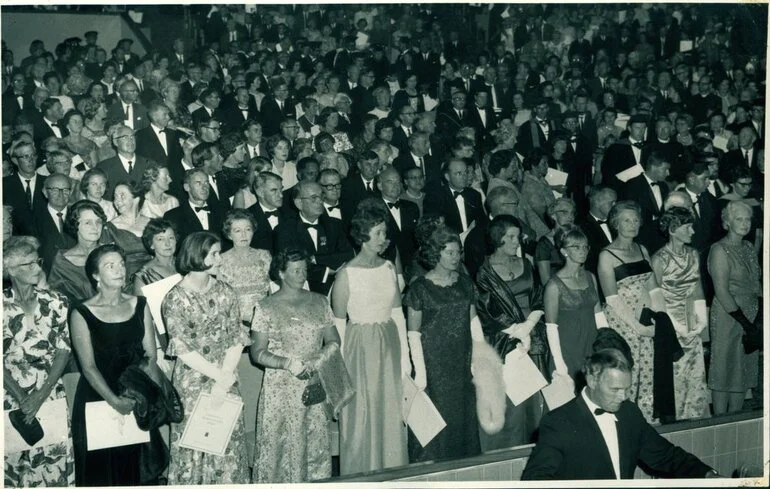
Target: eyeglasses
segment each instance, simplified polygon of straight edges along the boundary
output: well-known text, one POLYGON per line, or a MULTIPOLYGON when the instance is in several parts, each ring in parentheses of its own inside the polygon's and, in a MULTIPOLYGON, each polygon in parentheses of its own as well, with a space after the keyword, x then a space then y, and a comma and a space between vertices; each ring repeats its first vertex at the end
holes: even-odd
POLYGON ((322 188, 326 190, 340 190, 342 186, 342 185, 338 183, 339 184, 331 184, 321 185, 322 188))
POLYGON ((30 153, 32 154, 18 155, 14 156, 18 159, 23 160, 31 160, 36 158, 37 157, 37 153, 30 153))
POLYGON ((506 202, 502 202, 498 204, 501 205, 506 206, 510 205, 512 206, 516 206, 520 203, 517 201, 510 201, 506 202))
POLYGON ((46 188, 47 190, 52 193, 57 193, 66 194, 70 193, 71 189, 71 188, 48 187, 47 187, 46 188))
POLYGON ((736 181, 735 183, 736 185, 747 186, 751 186, 753 183, 753 181, 736 181))
POLYGON ((582 251, 588 251, 590 250, 590 246, 586 244, 581 244, 583 245, 574 245, 566 246, 563 248, 568 249, 576 249, 582 251))
POLYGON ((15 267, 24 267, 28 269, 32 269, 34 265, 41 267, 43 262, 42 258, 38 258, 35 260, 30 262, 13 265, 15 267))
POLYGON ((320 195, 310 195, 312 196, 302 197, 298 197, 302 200, 308 200, 312 202, 321 202, 322 200, 322 196, 320 195))
POLYGON ((122 136, 118 136, 114 139, 118 140, 123 139, 135 140, 135 135, 133 134, 127 134, 122 136))

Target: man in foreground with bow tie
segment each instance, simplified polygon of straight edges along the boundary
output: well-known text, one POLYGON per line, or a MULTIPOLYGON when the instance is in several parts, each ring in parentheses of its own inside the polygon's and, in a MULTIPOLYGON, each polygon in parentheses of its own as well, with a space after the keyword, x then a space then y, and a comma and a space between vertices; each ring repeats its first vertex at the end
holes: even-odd
POLYGON ((540 98, 535 103, 532 118, 521 125, 519 129, 516 146, 516 151, 520 154, 526 156, 535 148, 545 147, 550 141, 555 127, 552 121, 549 120, 549 101, 544 98, 540 98))
POLYGON ((627 399, 633 364, 618 350, 611 347, 597 351, 589 357, 584 368, 587 385, 573 400, 545 415, 540 424, 539 440, 528 460, 521 480, 542 480, 633 479, 636 466, 643 464, 648 472, 658 477, 689 478, 719 477, 718 473, 691 454, 667 441, 645 420, 638 407, 627 399))
POLYGON ((186 236, 194 232, 203 231, 208 231, 221 235, 225 212, 219 207, 215 205, 209 205, 207 201, 211 192, 208 175, 200 167, 187 171, 185 175, 184 188, 187 196, 186 200, 180 199, 180 206, 166 212, 163 217, 175 224, 179 242, 183 241, 186 236))

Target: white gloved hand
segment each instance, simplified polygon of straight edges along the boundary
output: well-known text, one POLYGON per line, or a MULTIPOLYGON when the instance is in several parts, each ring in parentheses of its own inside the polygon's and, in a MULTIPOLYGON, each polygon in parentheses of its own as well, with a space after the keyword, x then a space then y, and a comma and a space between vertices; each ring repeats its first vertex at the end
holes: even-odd
POLYGON ((427 387, 427 377, 425 365, 423 349, 421 343, 421 333, 417 331, 409 331, 407 334, 410 351, 414 366, 414 382, 417 387, 422 390, 427 387))

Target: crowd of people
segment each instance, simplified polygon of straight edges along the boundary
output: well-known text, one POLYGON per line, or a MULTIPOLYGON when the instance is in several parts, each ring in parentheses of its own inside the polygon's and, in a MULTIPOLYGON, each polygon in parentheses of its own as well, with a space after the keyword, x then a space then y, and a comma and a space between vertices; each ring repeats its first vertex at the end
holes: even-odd
POLYGON ((201 39, 181 38, 137 56, 126 38, 113 47, 101 46, 94 30, 51 47, 36 39, 21 62, 3 43, 2 64, 4 405, 31 424, 43 403, 67 398, 70 436, 66 442, 4 454, 6 486, 83 486, 303 482, 479 453, 534 442, 547 405, 540 391, 517 405, 507 398, 496 423, 488 423, 478 361, 486 344, 499 366, 518 348, 549 381, 572 385, 578 396, 587 383, 584 366, 602 329, 616 332, 625 358, 613 360, 629 378, 627 396, 648 423, 666 423, 741 411, 747 398, 757 397, 762 336, 761 263, 764 182, 765 58, 749 50, 737 5, 708 10, 688 5, 495 5, 491 10, 489 45, 480 45, 447 4, 395 5, 273 5, 245 11, 243 6, 215 5, 201 16, 201 39), (121 415, 135 412, 139 404, 125 393, 124 372, 140 364, 156 382, 170 380, 187 415, 180 422, 151 427, 150 442, 88 451, 87 402, 105 401, 121 415), (238 398, 245 404, 223 455, 213 455, 179 445, 201 392, 238 398), (339 472, 333 470, 329 412, 321 402, 303 400, 323 363, 339 349, 356 394, 339 412, 339 472), (430 397, 447 426, 424 446, 404 423, 403 383, 410 382, 430 397), (159 330, 145 298, 145 287, 178 274, 182 277, 161 301, 164 330, 159 330))

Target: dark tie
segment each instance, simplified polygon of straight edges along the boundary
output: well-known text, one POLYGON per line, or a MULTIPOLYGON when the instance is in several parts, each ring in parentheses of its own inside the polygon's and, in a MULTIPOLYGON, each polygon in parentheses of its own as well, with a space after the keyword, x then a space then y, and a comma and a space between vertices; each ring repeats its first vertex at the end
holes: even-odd
POLYGON ((599 225, 606 224, 607 221, 605 220, 596 219, 596 221, 599 225))
POLYGON ((750 164, 748 154, 748 150, 744 150, 744 161, 746 165, 746 166, 750 166, 750 164))
POLYGON ((130 120, 131 118, 131 106, 129 105, 127 105, 124 114, 124 120, 130 120))
POLYGON ((389 208, 392 209, 394 208, 399 209, 400 207, 400 202, 396 201, 397 202, 386 202, 389 208))
POLYGON ((59 232, 63 232, 64 230, 63 212, 57 212, 56 214, 58 218, 58 222, 59 232))
POLYGON ((127 163, 128 167, 128 171, 129 175, 131 173, 133 169, 133 165, 132 161, 128 161, 127 163))
POLYGON ((268 211, 264 212, 264 213, 267 218, 271 217, 275 217, 277 218, 279 214, 279 211, 276 209, 272 211, 268 211))
POLYGON ((546 120, 538 120, 538 124, 544 127, 547 127, 548 125, 548 121, 546 120))
POLYGON ((700 219, 699 206, 699 199, 697 196, 693 201, 693 210, 695 214, 697 219, 700 219))
POLYGON ((30 208, 32 208, 32 196, 30 182, 32 181, 29 179, 25 179, 26 185, 25 194, 30 208))
POLYGON ((584 115, 580 115, 579 118, 579 126, 581 131, 582 131, 584 123, 585 117, 584 115))
POLYGON ((302 223, 305 228, 309 230, 311 228, 316 229, 314 230, 318 231, 319 225, 317 224, 313 224, 305 222, 302 223))
POLYGON ((201 207, 194 207, 194 209, 196 212, 197 213, 202 211, 207 212, 209 212, 209 207, 206 205, 205 205, 201 207))
POLYGON ((639 149, 642 149, 643 147, 643 143, 641 142, 633 142, 635 143, 631 143, 631 145, 639 149))
POLYGON ((462 191, 455 191, 453 190, 452 192, 454 200, 455 198, 456 200, 458 196, 462 196, 462 191))
POLYGON ((157 132, 162 133, 164 134, 167 133, 167 129, 166 128, 162 128, 164 129, 161 129, 157 132))
POLYGON ((424 158, 422 157, 418 157, 418 161, 419 165, 420 168, 424 168, 424 158))
POLYGON ((462 120, 464 116, 464 112, 463 110, 459 110, 459 118, 462 120))
POLYGON ((373 191, 371 186, 371 182, 369 181, 365 181, 365 185, 367 192, 371 192, 373 191))
POLYGON ((336 209, 341 209, 339 205, 332 205, 330 206, 326 206, 327 212, 330 212, 336 209))
POLYGON ((601 408, 597 408, 594 410, 594 414, 597 416, 599 416, 607 413, 609 412, 601 408))

